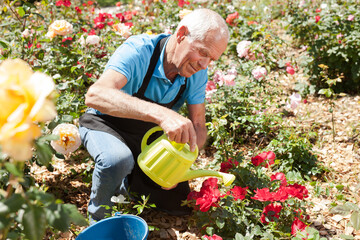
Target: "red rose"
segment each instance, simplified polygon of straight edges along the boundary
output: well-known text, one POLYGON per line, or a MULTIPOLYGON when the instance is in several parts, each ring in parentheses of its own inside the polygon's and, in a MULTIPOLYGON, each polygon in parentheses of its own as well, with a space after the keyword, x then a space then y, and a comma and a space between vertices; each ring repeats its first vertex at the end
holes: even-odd
POLYGON ((284 173, 278 172, 280 173, 276 173, 274 174, 270 177, 271 179, 271 181, 273 181, 277 180, 281 182, 281 186, 285 186, 287 185, 287 181, 286 177, 284 173))
POLYGON ((131 22, 127 22, 123 24, 126 26, 131 27, 133 26, 133 23, 131 22))
POLYGON ((203 237, 209 240, 221 240, 223 239, 219 236, 215 234, 214 234, 211 236, 204 235, 203 237))
POLYGON ((255 190, 256 195, 255 193, 254 197, 250 197, 253 199, 264 202, 267 201, 279 201, 283 202, 288 199, 288 194, 286 190, 284 189, 287 187, 281 187, 275 192, 269 192, 271 191, 267 188, 259 189, 255 190))
POLYGON ((61 0, 57 1, 56 1, 55 5, 57 6, 61 6, 65 3, 61 0))
POLYGON ((256 24, 254 25, 259 24, 255 21, 248 21, 247 23, 249 26, 253 24, 256 24))
POLYGON ((286 187, 280 186, 280 187, 277 191, 272 193, 272 198, 273 200, 271 201, 278 201, 283 202, 288 199, 289 195, 286 190, 286 187))
POLYGON ((233 21, 239 17, 239 13, 238 12, 234 12, 234 13, 228 15, 226 19, 226 21, 229 25, 234 26, 235 26, 235 23, 233 21))
POLYGON ((207 212, 212 206, 217 206, 217 204, 216 204, 220 198, 220 190, 219 192, 217 183, 218 179, 216 178, 209 178, 203 182, 200 192, 190 192, 188 196, 188 200, 196 200, 196 205, 200 205, 198 206, 199 208, 198 209, 203 212, 207 212))
POLYGON ((229 158, 227 162, 222 162, 220 166, 221 166, 220 172, 223 172, 228 173, 228 170, 232 168, 237 166, 240 163, 234 160, 233 162, 232 158, 229 158))
POLYGON ((120 22, 122 22, 122 24, 125 20, 125 18, 122 13, 118 13, 114 15, 118 18, 119 18, 120 22))
POLYGON ((260 221, 265 224, 268 224, 268 220, 267 222, 266 218, 270 221, 274 221, 276 217, 277 219, 279 218, 279 214, 282 208, 282 206, 281 205, 269 204, 264 208, 261 216, 260 221))
POLYGON ((286 66, 286 72, 290 74, 290 75, 294 75, 295 71, 293 67, 292 66, 288 66, 287 68, 286 66))
POLYGON ((72 37, 66 37, 68 38, 64 38, 63 37, 62 42, 70 41, 69 42, 73 40, 72 37))
POLYGON ((319 16, 315 16, 315 21, 316 23, 319 22, 321 17, 319 16))
POLYGON ((243 188, 239 186, 234 186, 231 190, 226 193, 225 196, 228 195, 232 195, 235 201, 236 200, 240 200, 238 199, 243 200, 245 198, 247 191, 248 187, 243 188))
POLYGON ((185 2, 184 0, 179 0, 178 2, 178 6, 182 8, 184 6, 185 2))
POLYGON ((251 158, 253 165, 258 166, 264 162, 266 160, 268 160, 265 167, 269 167, 270 165, 274 164, 275 156, 276 158, 275 153, 271 152, 273 151, 267 151, 269 152, 264 152, 256 156, 251 158))
POLYGON ((70 7, 71 5, 71 4, 70 0, 64 0, 64 1, 63 5, 67 7, 70 7))
POLYGON ((77 13, 81 14, 82 12, 82 10, 78 7, 76 5, 75 9, 77 13))
POLYGON ((298 219, 300 218, 295 217, 295 219, 292 224, 291 229, 291 234, 294 236, 296 236, 297 232, 300 231, 304 230, 307 226, 307 225, 300 220, 298 219))
POLYGON ((291 185, 287 185, 289 186, 285 187, 285 190, 290 196, 295 197, 301 200, 308 197, 308 191, 305 186, 304 186, 297 184, 293 184, 291 185))
POLYGON ((91 29, 88 35, 96 35, 95 29, 91 29))
POLYGON ((259 189, 255 190, 255 194, 254 197, 250 197, 253 199, 264 202, 267 201, 273 201, 273 193, 267 188, 262 188, 264 189, 259 189))
POLYGON ((321 9, 317 8, 315 11, 318 13, 322 12, 321 11, 321 9))

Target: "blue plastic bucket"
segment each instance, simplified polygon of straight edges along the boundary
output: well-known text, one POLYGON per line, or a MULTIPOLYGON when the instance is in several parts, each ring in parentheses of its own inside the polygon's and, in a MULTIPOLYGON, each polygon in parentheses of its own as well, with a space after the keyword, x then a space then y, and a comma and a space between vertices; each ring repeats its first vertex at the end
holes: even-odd
POLYGON ((144 219, 134 215, 115 215, 115 216, 108 218, 102 220, 94 224, 87 228, 79 234, 76 240, 143 240, 147 239, 148 233, 148 226, 144 219))

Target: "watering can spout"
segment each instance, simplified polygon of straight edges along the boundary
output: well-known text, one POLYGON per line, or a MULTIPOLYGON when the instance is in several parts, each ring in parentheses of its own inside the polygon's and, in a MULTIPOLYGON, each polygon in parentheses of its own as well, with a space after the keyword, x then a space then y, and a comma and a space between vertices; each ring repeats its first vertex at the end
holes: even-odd
POLYGON ((192 179, 200 177, 212 176, 222 178, 222 180, 225 186, 228 186, 232 184, 235 179, 235 175, 227 173, 220 172, 209 170, 188 170, 182 178, 182 181, 186 181, 192 179))

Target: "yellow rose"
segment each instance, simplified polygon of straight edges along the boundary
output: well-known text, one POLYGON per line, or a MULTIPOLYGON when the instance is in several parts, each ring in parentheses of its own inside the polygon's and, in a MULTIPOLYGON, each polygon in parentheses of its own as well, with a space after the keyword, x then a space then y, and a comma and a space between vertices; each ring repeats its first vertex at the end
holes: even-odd
POLYGON ((127 26, 123 23, 117 23, 119 24, 114 24, 113 27, 114 31, 118 34, 119 34, 125 38, 128 38, 131 34, 131 28, 127 26))
POLYGON ((180 19, 182 19, 188 14, 192 12, 192 10, 185 9, 181 9, 183 10, 180 10, 179 15, 180 19))
POLYGON ((73 32, 73 28, 72 24, 71 24, 65 20, 57 20, 53 22, 49 27, 47 35, 48 37, 52 38, 57 35, 65 35, 70 34, 73 32))
POLYGON ((55 105, 49 96, 54 90, 55 85, 52 79, 45 74, 38 72, 33 72, 25 61, 18 59, 13 60, 6 60, 0 64, 0 70, 0 144, 3 152, 7 154, 17 161, 23 161, 31 158, 32 154, 32 149, 33 140, 41 135, 41 130, 37 123, 47 121, 53 119, 56 115, 55 105))

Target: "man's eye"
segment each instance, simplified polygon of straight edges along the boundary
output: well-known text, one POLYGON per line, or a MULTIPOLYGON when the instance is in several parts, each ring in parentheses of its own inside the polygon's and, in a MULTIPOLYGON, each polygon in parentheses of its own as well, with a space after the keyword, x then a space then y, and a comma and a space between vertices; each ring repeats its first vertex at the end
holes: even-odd
POLYGON ((207 57, 209 55, 204 51, 200 51, 200 55, 204 56, 202 57, 207 57))

